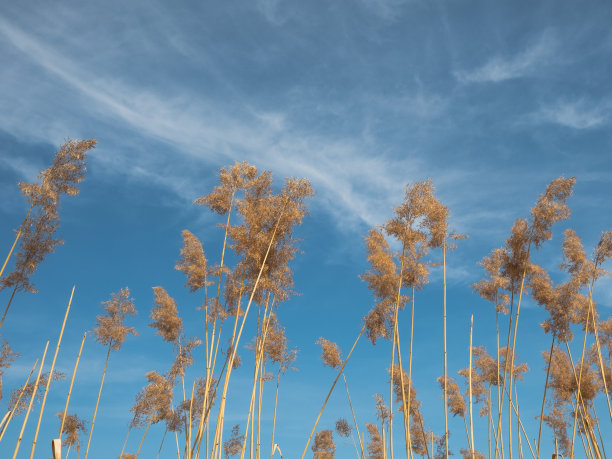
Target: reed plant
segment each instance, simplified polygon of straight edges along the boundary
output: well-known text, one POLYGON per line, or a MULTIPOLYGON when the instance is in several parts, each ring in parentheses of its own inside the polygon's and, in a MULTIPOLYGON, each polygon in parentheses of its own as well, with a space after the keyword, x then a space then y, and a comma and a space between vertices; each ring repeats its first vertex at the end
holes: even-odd
MULTIPOLYGON (((588 459, 606 458, 606 440, 599 416, 605 397, 611 422, 612 412, 609 398, 612 381, 612 318, 603 318, 593 295, 598 280, 610 274, 604 269, 612 253, 612 231, 602 233, 589 258, 576 231, 567 228, 562 239, 559 272, 554 274, 547 259, 540 260, 538 249, 552 237, 552 225, 571 216, 567 203, 576 180, 561 177, 552 181, 538 198, 528 218, 515 220, 504 246, 493 250, 479 262, 485 276, 471 288, 494 307, 495 342, 487 347, 473 345, 486 316, 471 317, 468 351, 458 351, 448 344, 448 310, 455 304, 447 298, 447 257, 461 236, 450 230, 450 211, 437 197, 431 179, 406 185, 404 198, 387 221, 369 230, 365 238, 366 271, 360 276, 373 295, 373 302, 346 357, 334 341, 320 337, 321 360, 334 371, 332 383, 315 419, 301 457, 312 454, 315 459, 331 459, 341 454, 351 438, 357 458, 392 459, 400 457, 448 458, 452 453, 471 459, 541 458, 546 446, 555 453, 577 458, 581 447, 588 459), (442 278, 441 359, 438 382, 442 393, 436 433, 425 418, 436 414, 429 397, 417 397, 416 384, 430 393, 432 381, 425 381, 413 367, 414 356, 422 349, 414 339, 422 308, 441 306, 425 297, 417 302, 416 296, 430 282, 430 272, 439 266, 442 278), (520 311, 528 296, 545 311, 541 327, 549 343, 543 353, 543 393, 538 402, 537 432, 527 420, 522 382, 530 368, 517 356, 520 311), (364 416, 351 393, 345 370, 363 334, 374 344, 390 341, 387 370, 388 380, 370 403, 369 422, 359 423, 364 416), (340 378, 344 384, 348 403, 332 429, 324 411, 340 378), (447 363, 459 355, 467 365, 452 376, 447 363), (397 451, 397 426, 404 432, 404 451, 397 451), (462 422, 465 432, 451 438, 451 427, 462 422), (410 330, 399 326, 408 305, 410 330), (369 436, 367 444, 359 428, 369 436)), ((306 200, 314 193, 308 180, 287 179, 281 189, 275 193, 272 175, 244 162, 219 170, 219 185, 194 202, 218 214, 223 235, 217 263, 207 257, 216 251, 187 229, 182 232, 182 245, 175 268, 185 275, 188 298, 203 315, 192 338, 175 299, 162 286, 154 286, 150 325, 174 351, 173 361, 146 373, 146 381, 131 410, 131 422, 119 457, 133 459, 145 454, 144 443, 154 437, 156 423, 165 429, 156 439, 157 457, 164 457, 163 444, 173 434, 178 459, 262 458, 269 443, 271 459, 288 440, 277 434, 280 378, 295 365, 297 349, 290 349, 285 328, 281 325, 282 305, 295 294, 291 264, 299 251, 295 230, 307 215, 306 200), (252 376, 246 377, 248 406, 235 407, 230 382, 241 363, 245 347, 252 351, 252 376), (141 429, 135 453, 125 453, 131 432, 141 429), (238 413, 242 422, 229 429, 224 425, 238 413), (263 396, 275 384, 274 406, 263 396)), ((76 194, 84 169, 84 154, 96 141, 64 145, 53 166, 41 174, 39 184, 20 184, 32 206, 8 256, 21 240, 14 271, 1 279, 2 286, 14 288, 8 306, 17 291, 34 291, 30 278, 38 262, 58 244, 55 235, 60 194, 76 194)), ((25 412, 13 457, 17 455, 35 399, 42 400, 30 455, 33 459, 51 381, 59 376, 55 367, 72 300, 71 294, 49 372, 43 370, 48 344, 40 365, 35 364, 24 385, 14 390, 0 424, 0 442, 13 418, 25 412)), ((106 301, 93 334, 107 351, 84 457, 88 456, 111 351, 120 349, 127 336, 137 332, 123 322, 137 311, 126 287, 106 301)), ((84 334, 74 367, 56 442, 79 454, 87 422, 67 412, 85 339, 84 334)), ((0 350, 0 399, 3 372, 17 356, 5 340, 0 350)))

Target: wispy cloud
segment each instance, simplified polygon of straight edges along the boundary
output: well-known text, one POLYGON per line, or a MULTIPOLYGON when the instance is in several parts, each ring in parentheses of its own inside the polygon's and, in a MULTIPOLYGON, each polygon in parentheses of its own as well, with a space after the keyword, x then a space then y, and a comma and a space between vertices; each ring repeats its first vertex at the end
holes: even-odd
MULTIPOLYGON (((324 136, 298 129, 288 124, 286 114, 276 111, 264 111, 245 105, 238 111, 229 111, 220 105, 190 93, 164 97, 112 79, 94 76, 76 62, 55 49, 0 18, 0 33, 31 60, 88 99, 88 110, 109 123, 126 125, 141 135, 158 139, 171 146, 173 150, 194 160, 216 165, 241 157, 281 175, 310 177, 319 196, 318 201, 344 225, 378 224, 402 193, 403 184, 412 179, 420 178, 419 162, 409 158, 392 160, 371 154, 372 146, 350 138, 324 136)), ((121 153, 101 160, 108 167, 113 167, 138 179, 144 178, 169 187, 184 197, 190 181, 174 179, 187 171, 178 169, 171 154, 165 153, 165 158, 146 158, 139 164, 132 155, 129 166, 121 153), (162 175, 147 166, 154 162, 158 172, 160 161, 168 164, 162 175)))
POLYGON ((397 18, 401 13, 406 3, 408 3, 408 0, 362 0, 362 3, 369 9, 378 16, 384 19, 389 20, 393 20, 397 18))
POLYGON ((511 79, 520 78, 531 74, 548 61, 553 56, 556 46, 555 41, 550 33, 544 33, 539 40, 518 54, 510 57, 500 56, 494 56, 483 65, 473 70, 462 70, 454 72, 455 77, 461 82, 466 83, 490 82, 495 83, 511 79))
POLYGON ((555 104, 542 107, 533 117, 536 122, 553 123, 568 127, 575 129, 585 129, 594 128, 607 123, 609 119, 608 111, 605 106, 599 103, 595 104, 589 104, 583 99, 571 102, 563 101, 555 104))

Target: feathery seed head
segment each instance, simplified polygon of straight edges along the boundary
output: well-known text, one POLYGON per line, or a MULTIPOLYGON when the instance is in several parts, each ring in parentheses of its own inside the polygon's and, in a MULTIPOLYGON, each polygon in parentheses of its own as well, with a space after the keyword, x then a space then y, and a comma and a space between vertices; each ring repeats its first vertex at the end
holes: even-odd
POLYGON ((329 366, 334 369, 341 366, 342 362, 341 355, 341 351, 338 345, 334 342, 332 342, 322 337, 320 337, 315 343, 320 345, 322 349, 321 359, 324 361, 324 365, 329 366))
POLYGON ((165 341, 177 344, 183 328, 182 324, 182 320, 178 315, 177 306, 175 300, 169 296, 166 290, 162 287, 153 287, 155 298, 154 303, 154 307, 151 313, 151 319, 154 321, 149 325, 153 328, 157 329, 157 334, 161 335, 165 341))
POLYGON ((134 327, 127 327, 123 324, 127 315, 136 315, 133 299, 130 298, 130 290, 126 287, 111 295, 111 300, 102 302, 106 315, 97 316, 97 326, 93 331, 95 336, 95 340, 104 345, 109 345, 114 350, 119 350, 127 335, 129 334, 138 335, 134 327))

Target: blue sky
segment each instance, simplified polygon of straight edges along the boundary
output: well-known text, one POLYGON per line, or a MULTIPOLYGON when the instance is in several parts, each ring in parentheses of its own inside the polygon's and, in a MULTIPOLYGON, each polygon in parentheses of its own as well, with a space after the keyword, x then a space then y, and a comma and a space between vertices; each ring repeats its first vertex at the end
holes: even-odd
MULTIPOLYGON (((547 183, 558 175, 577 176, 572 219, 555 228, 555 238, 536 255, 535 261, 554 271, 562 258, 559 249, 563 228, 575 228, 588 248, 597 242, 600 232, 612 228, 609 193, 612 177, 612 94, 609 65, 612 58, 612 7, 601 2, 541 1, 534 2, 357 0, 336 2, 269 0, 246 2, 134 2, 4 2, 0 9, 0 193, 0 236, 6 252, 27 209, 15 183, 34 180, 66 138, 97 138, 99 147, 88 158, 88 171, 79 196, 62 201, 62 245, 41 265, 34 278, 40 293, 18 295, 2 332, 21 357, 5 375, 5 394, 22 379, 48 339, 55 341, 72 284, 76 284, 75 300, 57 365, 70 374, 83 331, 93 329, 100 302, 125 285, 131 289, 140 315, 132 321, 142 336, 128 340, 121 352, 112 355, 90 458, 119 454, 133 398, 150 370, 164 371, 170 364, 171 351, 148 326, 154 286, 164 285, 198 334, 198 301, 183 288, 184 278, 173 269, 181 246, 181 229, 188 228, 202 240, 209 259, 219 260, 221 236, 215 216, 191 203, 216 185, 217 169, 244 160, 273 173, 278 187, 286 176, 310 178, 316 193, 309 203, 311 215, 297 232, 303 252, 294 261, 296 296, 278 312, 292 345, 300 348, 297 370, 281 381, 278 441, 286 458, 300 453, 334 373, 320 364, 315 339, 324 335, 348 351, 373 300, 358 275, 367 269, 363 239, 368 229, 390 218, 406 184, 432 177, 439 197, 451 209, 451 226, 471 236, 449 257, 449 367, 453 372, 467 365, 469 317, 475 315, 474 342, 494 349, 494 315, 490 306, 471 293, 470 285, 482 276, 476 262, 503 243, 515 218, 526 216, 547 183)), ((434 270, 430 284, 418 295, 415 342, 415 385, 423 401, 425 421, 439 434, 443 427, 440 393, 434 379, 442 373, 441 272, 434 270)), ((363 341, 345 370, 360 423, 375 421, 373 393, 387 393, 388 342, 373 347, 363 341)), ((518 393, 531 434, 544 381, 539 353, 549 345, 538 325, 546 316, 528 301, 519 328, 519 356, 532 367, 518 393)), ((105 351, 90 338, 86 343, 70 410, 90 420, 105 351)), ((248 351, 241 349, 246 365, 236 373, 227 427, 242 421, 249 404, 239 395, 250 379, 248 351)), ((68 384, 62 381, 48 399, 38 457, 44 457, 68 384)), ((319 427, 331 429, 338 416, 351 416, 341 390, 334 395, 319 427)), ((594 292, 604 317, 612 304, 612 282, 603 280, 594 292)), ((466 447, 461 422, 453 419, 451 448, 466 447)), ((0 452, 12 451, 18 423, 13 424, 0 452)), ((140 455, 148 458, 159 446, 153 434, 140 455)), ((481 422, 477 447, 486 450, 486 423, 481 422)), ((339 443, 337 457, 350 457, 353 446, 339 443)), ((399 319, 407 340, 408 314, 399 319)), ((271 403, 272 385, 264 392, 271 403)))

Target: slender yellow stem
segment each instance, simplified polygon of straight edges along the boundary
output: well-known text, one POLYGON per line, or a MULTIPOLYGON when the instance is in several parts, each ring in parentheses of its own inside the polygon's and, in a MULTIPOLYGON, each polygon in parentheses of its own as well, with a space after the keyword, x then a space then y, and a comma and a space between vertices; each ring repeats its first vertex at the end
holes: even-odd
POLYGON ((192 422, 192 413, 194 396, 195 388, 196 381, 194 379, 192 386, 192 391, 190 401, 189 410, 189 414, 188 431, 186 434, 187 439, 186 443, 187 459, 191 459, 192 455, 190 448, 191 444, 192 422))
POLYGON ((346 390, 349 404, 354 422, 355 427, 358 437, 361 451, 361 455, 362 459, 365 457, 364 452, 363 444, 361 440, 361 436, 359 430, 358 425, 352 404, 348 387, 346 379, 344 372, 342 375, 346 390))
POLYGON ((82 340, 75 364, 67 397, 64 412, 63 410, 62 420, 60 426, 60 431, 59 436, 61 440, 61 437, 67 413, 69 401, 70 399, 73 386, 75 379, 76 373, 81 355, 84 344, 86 338, 87 332, 84 332, 82 340))
POLYGON ((302 454, 301 459, 304 459, 309 445, 316 428, 321 416, 337 382, 353 352, 359 340, 362 335, 365 328, 365 324, 361 329, 352 347, 347 356, 343 362, 337 375, 326 397, 322 407, 319 412, 313 427, 309 436, 305 447, 302 454))
POLYGON ((166 436, 168 430, 167 427, 166 428, 162 437, 162 438, 159 449, 157 454, 156 459, 158 459, 160 454, 165 440, 165 436, 166 436))
MULTIPOLYGON (((587 318, 585 324, 585 328, 582 348, 582 352, 580 362, 580 367, 578 375, 577 387, 576 392, 578 397, 582 399, 580 390, 581 390, 582 375, 583 371, 584 361, 584 357, 586 349, 586 343, 589 325, 589 321, 591 312, 590 306, 587 312, 587 318)), ((571 450, 571 455, 573 458, 576 427, 576 422, 578 410, 575 411, 574 422, 572 439, 571 450)), ((578 405, 578 398, 577 403, 578 405)))
POLYGON ((148 431, 150 427, 152 421, 152 417, 151 417, 148 422, 144 433, 136 453, 136 458, 138 458, 139 453, 146 437, 148 431))
POLYGON ((470 425, 471 451, 472 459, 475 459, 474 435, 473 424, 473 414, 472 391, 472 355, 473 353, 472 348, 473 326, 473 316, 472 314, 470 325, 470 338, 469 361, 469 403, 470 425))
POLYGON ((131 421, 126 435, 126 436, 121 452, 119 456, 120 458, 122 457, 125 450, 126 444, 127 446, 128 439, 130 435, 131 429, 132 431, 133 424, 131 421))
POLYGON ((547 366, 547 370, 545 384, 544 393, 542 401, 540 416, 539 429, 538 435, 537 450, 537 458, 539 459, 540 455, 541 436, 542 430, 543 419, 545 403, 550 372, 551 363, 554 345, 555 337, 553 333, 553 335, 549 355, 547 366))
POLYGON ((394 408, 393 410, 394 402, 393 391, 394 369, 395 358, 396 340, 400 339, 397 337, 398 329, 397 325, 398 317, 399 304, 401 296, 402 279, 403 275, 404 260, 405 246, 403 247, 401 257, 397 296, 394 313, 394 324, 392 344, 392 350, 390 370, 389 393, 390 391, 389 408, 390 406, 389 415, 389 433, 390 453, 391 459, 394 459, 393 442, 393 426, 394 408))
MULTIPOLYGON (((403 367, 402 362, 400 341, 397 339, 396 343, 398 354, 398 362, 400 369, 400 379, 402 398, 402 405, 404 422, 405 442, 407 445, 407 458, 412 458, 412 443, 409 422, 411 395, 411 374, 412 342, 414 318, 414 288, 413 286, 412 308, 411 335, 409 365, 408 398, 406 397, 403 367)), ((398 325, 396 322, 396 328, 398 325)))
POLYGON ((75 286, 73 286, 68 305, 65 314, 60 333, 53 358, 49 375, 47 379, 45 390, 42 402, 34 438, 31 450, 30 459, 33 459, 36 446, 37 439, 42 418, 50 385, 51 381, 53 378, 53 373, 57 357, 61 343, 67 319, 70 309, 75 289, 75 286))
POLYGON ((445 240, 442 246, 443 252, 443 335, 444 357, 444 419, 445 433, 446 459, 449 459, 449 448, 448 411, 447 388, 447 323, 446 319, 447 309, 446 286, 446 242, 445 240))
MULTIPOLYGON (((272 234, 263 260, 247 304, 238 334, 232 344, 232 351, 227 366, 225 376, 224 389, 222 395, 222 401, 220 405, 220 414, 217 420, 217 424, 216 431, 219 431, 223 410, 224 410, 227 387, 231 373, 237 349, 246 321, 249 311, 265 266, 266 262, 274 241, 277 231, 285 210, 286 202, 276 223, 272 234)), ((213 445, 213 450, 216 448, 213 445)))
POLYGON ((3 324, 12 302, 17 290, 17 286, 15 286, 12 292, 6 307, 3 314, 2 318, 0 321, 0 328, 1 328, 3 324))
MULTIPOLYGON (((36 395, 40 378, 44 364, 45 359, 49 343, 49 341, 47 341, 35 383, 33 389, 29 404, 24 419, 14 452, 13 459, 16 458, 27 422, 33 403, 34 399, 36 395)), ((48 378, 51 378, 53 376, 49 374, 48 378)))
POLYGON ((610 419, 612 422, 612 408, 606 380, 603 361, 602 356, 600 343, 598 335, 598 330, 597 321, 595 317, 595 313, 593 309, 593 302, 592 298, 593 294, 593 285, 594 281, 592 279, 589 289, 589 307, 590 315, 592 319, 593 327, 593 331, 595 338, 596 346, 598 354, 598 360, 605 393, 609 411, 610 419))
POLYGON ((271 440, 271 452, 270 459, 274 458, 273 457, 274 451, 274 442, 275 430, 277 410, 278 394, 279 390, 279 386, 282 362, 279 362, 279 366, 277 376, 274 407, 273 420, 271 440))
POLYGON ((102 377, 100 385, 96 403, 90 431, 89 433, 87 446, 84 459, 87 459, 91 440, 94 428, 98 408, 107 368, 110 352, 112 348, 112 340, 109 344, 102 377))
POLYGON ((12 408, 7 412, 9 415, 5 422, 3 423, 2 428, 0 435, 0 441, 1 441, 7 428, 22 397, 28 384, 31 377, 38 363, 38 359, 36 359, 35 363, 32 368, 29 374, 23 387, 22 388, 16 401, 12 408))

